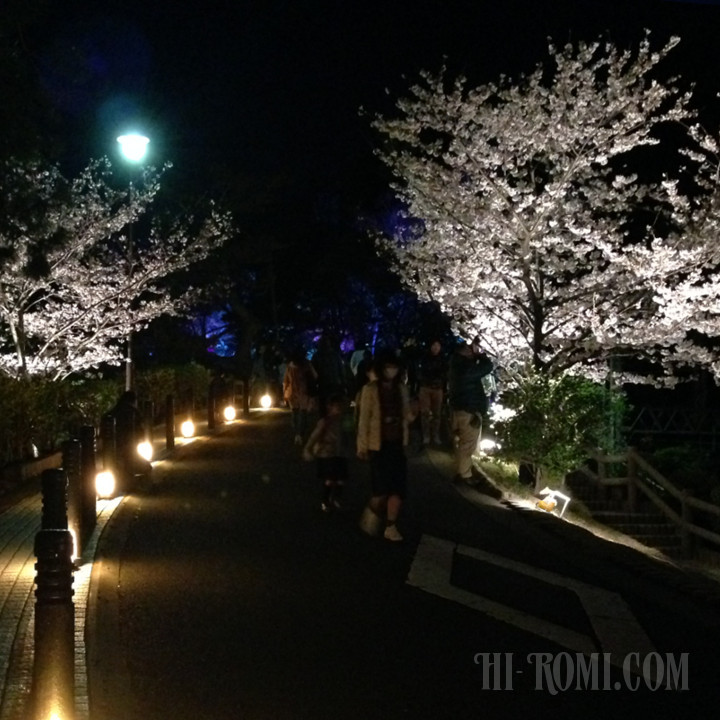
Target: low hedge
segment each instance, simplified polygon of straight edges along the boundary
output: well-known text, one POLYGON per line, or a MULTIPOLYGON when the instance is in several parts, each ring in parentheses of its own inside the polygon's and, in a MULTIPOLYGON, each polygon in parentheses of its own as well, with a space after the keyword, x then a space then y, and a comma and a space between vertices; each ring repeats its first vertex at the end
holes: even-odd
MULTIPOLYGON (((35 377, 18 380, 0 375, 0 466, 52 453, 59 449, 63 441, 73 436, 82 425, 99 426, 102 415, 111 409, 124 389, 124 382, 122 377, 94 377, 72 378, 56 381, 35 377)), ((206 400, 210 381, 209 371, 198 364, 192 363, 187 365, 139 371, 136 378, 136 390, 139 402, 149 401, 155 409, 155 420, 162 415, 167 394, 175 398, 176 408, 189 411, 203 406, 206 400)))

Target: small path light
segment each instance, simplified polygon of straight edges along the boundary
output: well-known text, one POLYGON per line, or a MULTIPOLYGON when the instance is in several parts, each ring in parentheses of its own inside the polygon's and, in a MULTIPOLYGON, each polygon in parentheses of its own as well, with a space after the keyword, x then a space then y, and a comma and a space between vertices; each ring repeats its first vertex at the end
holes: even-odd
POLYGON ((137 448, 137 452, 140 457, 149 462, 152 460, 153 454, 153 446, 148 440, 144 440, 138 444, 137 448))
POLYGON ((181 426, 181 433, 184 438, 192 438, 195 432, 195 428, 194 424, 192 420, 188 419, 183 422, 181 426))
POLYGON ((562 517, 569 504, 571 498, 557 490, 553 490, 548 487, 546 487, 538 493, 544 498, 537 502, 536 506, 551 513, 557 506, 557 497, 563 501, 563 506, 559 516, 562 517))
POLYGON ((236 416, 236 409, 232 406, 226 406, 223 412, 224 419, 228 422, 231 422, 235 420, 236 416))
POLYGON ((269 409, 272 405, 272 397, 268 394, 264 394, 260 399, 260 404, 263 409, 269 409))
POLYGON ((110 498, 114 496, 116 484, 114 474, 108 470, 97 473, 95 483, 97 497, 103 499, 110 498))

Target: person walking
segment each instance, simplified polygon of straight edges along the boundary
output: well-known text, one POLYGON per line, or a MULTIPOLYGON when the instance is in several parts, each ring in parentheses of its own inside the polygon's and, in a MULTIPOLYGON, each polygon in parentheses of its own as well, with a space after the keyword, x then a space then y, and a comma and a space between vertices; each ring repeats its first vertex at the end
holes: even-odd
POLYGON ((441 445, 440 429, 441 417, 447 382, 448 368, 448 363, 442 351, 442 346, 439 340, 433 340, 420 362, 419 369, 419 389, 418 396, 420 409, 423 440, 423 445, 429 445, 431 441, 437 445, 441 445))
POLYGON ((407 465, 405 450, 409 438, 408 425, 412 421, 407 387, 401 380, 399 359, 391 353, 379 357, 376 371, 377 377, 363 387, 360 395, 357 440, 357 456, 362 460, 369 460, 371 473, 371 499, 368 508, 379 518, 385 517, 384 539, 395 542, 404 540, 396 525, 407 490, 407 465))
POLYGON ((472 456, 476 450, 482 427, 482 419, 488 408, 488 400, 485 392, 483 379, 493 372, 493 364, 489 357, 481 350, 478 338, 472 342, 461 345, 452 356, 449 368, 449 402, 452 415, 452 428, 457 438, 455 450, 456 462, 456 481, 467 482, 473 478, 472 456))
POLYGON ((354 393, 357 399, 363 387, 369 380, 369 371, 373 370, 373 359, 372 354, 369 349, 364 350, 362 358, 356 367, 354 393))
POLYGON ((341 507, 340 500, 344 484, 348 476, 347 445, 343 424, 343 415, 345 407, 345 399, 340 395, 332 395, 327 398, 325 416, 320 419, 309 437, 303 450, 303 458, 307 461, 316 460, 317 479, 322 483, 322 494, 321 509, 325 512, 341 507))
POLYGON ((321 417, 326 414, 327 399, 332 395, 347 395, 345 364, 337 342, 333 335, 324 334, 319 341, 317 350, 312 360, 312 364, 316 372, 318 389, 318 404, 321 417))
POLYGON ((298 347, 291 353, 290 360, 286 368, 283 379, 283 398, 290 408, 292 415, 292 425, 294 433, 294 441, 296 445, 301 445, 306 435, 309 413, 312 403, 311 387, 318 377, 312 365, 306 357, 302 348, 298 347))

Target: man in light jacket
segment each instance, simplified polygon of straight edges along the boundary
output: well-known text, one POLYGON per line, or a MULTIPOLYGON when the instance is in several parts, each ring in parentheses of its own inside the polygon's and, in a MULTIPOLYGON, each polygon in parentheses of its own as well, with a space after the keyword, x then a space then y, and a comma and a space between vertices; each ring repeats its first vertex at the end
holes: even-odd
POLYGON ((478 339, 470 343, 465 343, 456 350, 451 359, 449 373, 449 402, 452 414, 452 428, 457 438, 456 453, 456 481, 467 482, 473 478, 472 456, 476 450, 482 427, 482 419, 488 409, 488 399, 485 392, 483 379, 493 371, 493 364, 489 357, 481 350, 478 339))

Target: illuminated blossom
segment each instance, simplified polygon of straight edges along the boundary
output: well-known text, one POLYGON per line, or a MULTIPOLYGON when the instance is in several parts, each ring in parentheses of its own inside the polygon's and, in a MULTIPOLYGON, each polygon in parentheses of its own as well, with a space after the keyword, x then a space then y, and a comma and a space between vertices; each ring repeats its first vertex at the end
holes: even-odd
POLYGON ((548 61, 515 83, 508 79, 471 89, 463 77, 452 83, 444 75, 423 74, 406 99, 398 100, 396 117, 377 117, 374 124, 386 140, 378 154, 397 176, 396 189, 419 229, 413 239, 382 239, 383 249, 391 251, 398 274, 422 299, 436 301, 451 318, 458 333, 467 339, 479 334, 485 347, 509 373, 522 377, 529 367, 547 373, 580 372, 591 377, 603 377, 613 357, 651 360, 656 375, 671 383, 679 366, 705 367, 720 377, 720 362, 706 338, 719 335, 720 289, 715 268, 720 267, 720 195, 717 182, 717 143, 695 127, 690 94, 679 90, 675 80, 659 81, 651 75, 678 41, 675 37, 660 52, 651 49, 648 35, 632 53, 601 42, 549 49, 548 61), (685 170, 692 179, 692 194, 684 196, 677 181, 685 170), (655 170, 661 162, 669 170, 663 175, 655 170))
POLYGON ((109 186, 109 161, 93 161, 75 180, 66 181, 55 166, 12 161, 3 166, 0 178, 0 196, 5 212, 0 222, 0 372, 14 377, 38 374, 58 378, 105 363, 116 364, 122 360, 124 338, 162 314, 177 313, 184 298, 172 296, 163 284, 168 277, 204 258, 227 239, 231 231, 229 218, 212 209, 203 220, 184 219, 155 224, 133 242, 131 262, 128 255, 128 229, 145 215, 159 191, 161 172, 147 168, 140 186, 120 191, 109 186))

